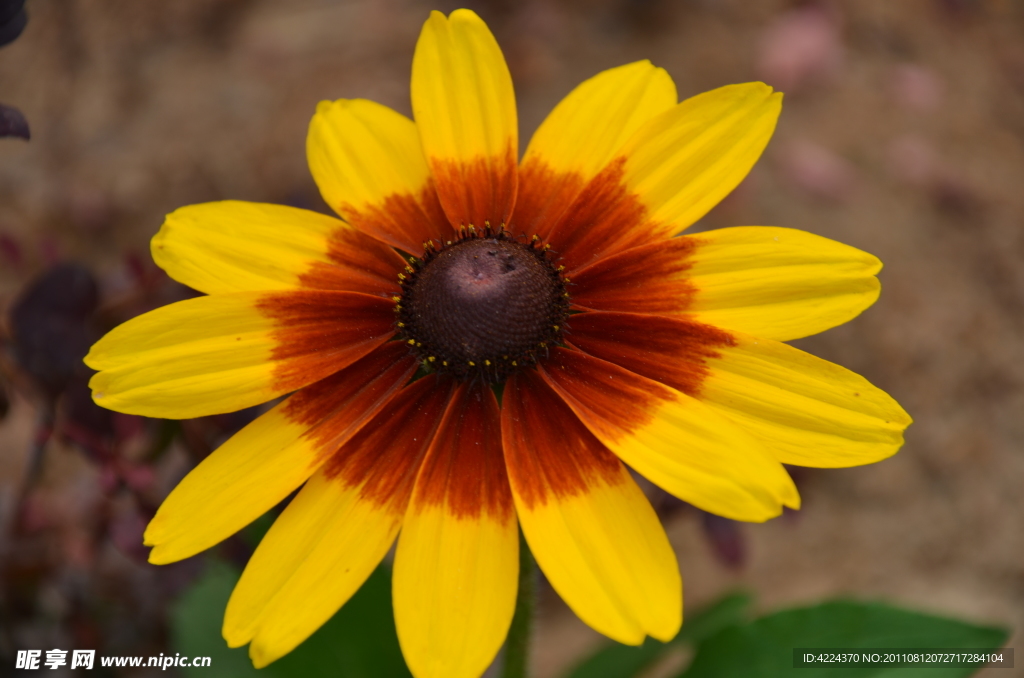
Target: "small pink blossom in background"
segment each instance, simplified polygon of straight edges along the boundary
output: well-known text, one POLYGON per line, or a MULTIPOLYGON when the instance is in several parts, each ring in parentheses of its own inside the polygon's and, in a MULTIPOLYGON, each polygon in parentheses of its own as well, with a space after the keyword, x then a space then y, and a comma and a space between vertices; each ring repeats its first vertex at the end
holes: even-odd
POLYGON ((839 21, 834 11, 819 4, 811 4, 784 13, 767 27, 762 35, 755 60, 756 73, 769 84, 787 93, 793 93, 809 85, 821 83, 831 78, 841 69, 843 61, 843 46, 841 40, 839 21))
POLYGON ((777 157, 784 176, 794 186, 813 197, 838 202, 844 201, 850 197, 856 182, 856 173, 851 163, 835 152, 808 140, 794 140, 781 147, 777 157))
POLYGON ((890 143, 888 151, 890 167, 894 176, 909 184, 920 187, 924 187, 933 182, 939 171, 939 164, 938 155, 934 147, 926 138, 913 134, 906 134, 896 138, 890 143))
POLYGON ((944 96, 944 84, 940 76, 932 69, 914 64, 900 64, 894 68, 891 75, 890 86, 891 94, 897 103, 906 109, 917 112, 926 113, 937 110, 942 103, 944 96))

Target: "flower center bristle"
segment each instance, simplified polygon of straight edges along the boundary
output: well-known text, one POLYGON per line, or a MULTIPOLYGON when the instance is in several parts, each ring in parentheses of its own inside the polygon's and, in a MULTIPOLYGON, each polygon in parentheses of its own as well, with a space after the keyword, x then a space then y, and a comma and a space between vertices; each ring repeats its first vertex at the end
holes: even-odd
POLYGON ((414 260, 401 277, 402 293, 396 308, 399 336, 429 368, 461 378, 481 377, 491 383, 499 383, 519 368, 533 364, 546 355, 550 347, 560 342, 569 306, 564 280, 549 259, 547 250, 537 246, 536 240, 524 245, 505 232, 477 234, 471 230, 440 247, 428 242, 422 259, 414 260))

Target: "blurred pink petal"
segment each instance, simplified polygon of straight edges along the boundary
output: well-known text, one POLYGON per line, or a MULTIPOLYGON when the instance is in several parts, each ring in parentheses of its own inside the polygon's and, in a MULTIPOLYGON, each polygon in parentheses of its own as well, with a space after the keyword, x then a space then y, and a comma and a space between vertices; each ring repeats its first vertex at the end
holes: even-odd
POLYGON ((890 87, 893 98, 902 106, 913 111, 924 112, 930 112, 936 110, 942 102, 944 93, 944 84, 940 76, 931 69, 914 64, 900 64, 894 68, 891 76, 890 87))
POLYGON ((847 200, 855 185, 855 169, 846 159, 832 151, 805 139, 786 144, 779 155, 784 176, 798 188, 815 197, 835 201, 847 200))
POLYGON ((731 569, 740 569, 747 563, 747 544, 739 523, 735 521, 705 512, 703 516, 702 526, 704 534, 710 545, 715 558, 722 564, 731 569))
POLYGON ((937 153, 931 143, 919 136, 909 134, 898 137, 891 142, 888 150, 889 160, 893 173, 896 177, 912 185, 923 186, 932 182, 937 174, 939 164, 937 153))
POLYGON ((833 12, 815 3, 784 13, 767 27, 762 36, 755 60, 755 69, 766 82, 785 92, 794 92, 805 86, 826 80, 840 69, 844 57, 838 21, 833 12))

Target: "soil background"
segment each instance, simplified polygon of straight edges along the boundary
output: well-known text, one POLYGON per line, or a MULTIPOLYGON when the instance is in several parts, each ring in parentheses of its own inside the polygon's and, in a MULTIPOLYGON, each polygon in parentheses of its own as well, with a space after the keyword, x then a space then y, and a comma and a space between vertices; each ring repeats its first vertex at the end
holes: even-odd
MULTIPOLYGON (((885 261, 881 300, 853 322, 796 344, 856 371, 893 395, 915 418, 903 450, 887 461, 856 469, 795 471, 805 507, 762 525, 730 523, 658 498, 681 565, 689 610, 737 587, 753 591, 763 611, 841 594, 1016 628, 1009 646, 1024 647, 1024 180, 1024 3, 1007 0, 866 0, 815 3, 777 0, 541 0, 470 2, 502 44, 515 82, 523 146, 548 111, 577 83, 605 68, 645 58, 669 70, 683 98, 726 84, 761 79, 787 93, 777 134, 747 181, 694 228, 771 224, 802 229, 865 249, 885 261)), ((230 198, 325 209, 304 162, 305 133, 318 100, 368 97, 409 115, 408 82, 415 39, 430 9, 454 10, 451 2, 290 0, 28 0, 29 23, 22 37, 0 51, 0 102, 21 109, 31 128, 32 140, 0 139, 0 311, 12 309, 31 281, 69 261, 97 282, 98 299, 86 309, 94 331, 188 293, 161 276, 148 257, 148 243, 169 211, 187 204, 230 198)), ((109 416, 90 430, 76 376, 53 394, 20 362, 9 322, 1 372, 6 414, 0 424, 0 657, 23 647, 105 647, 108 653, 153 654, 167 649, 166 607, 200 569, 201 562, 158 568, 146 564, 139 540, 146 516, 182 474, 254 413, 185 422, 171 444, 160 446, 164 423, 109 416)), ((536 677, 553 678, 602 640, 546 589, 536 639, 536 677)))

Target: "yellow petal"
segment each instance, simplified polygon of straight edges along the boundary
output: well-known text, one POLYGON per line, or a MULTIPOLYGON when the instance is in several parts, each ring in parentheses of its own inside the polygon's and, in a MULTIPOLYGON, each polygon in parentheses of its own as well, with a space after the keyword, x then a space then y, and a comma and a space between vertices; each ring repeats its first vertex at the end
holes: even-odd
POLYGON ((288 403, 282 403, 241 430, 210 455, 181 481, 163 503, 146 530, 145 543, 154 547, 148 559, 155 564, 166 564, 192 556, 230 536, 270 509, 306 480, 316 469, 317 448, 312 441, 301 439, 306 427, 291 421, 283 412, 288 403))
POLYGON ((612 158, 628 138, 650 119, 675 105, 677 101, 676 88, 667 72, 645 60, 606 70, 580 84, 554 108, 532 137, 522 162, 518 195, 513 219, 517 230, 546 237, 563 212, 570 207, 584 184, 592 179, 612 158))
POLYGON ((515 200, 517 180, 516 163, 518 149, 517 116, 511 77, 499 46, 484 22, 472 11, 460 8, 447 17, 435 10, 424 25, 414 55, 411 87, 412 105, 424 152, 434 177, 441 204, 453 225, 472 225, 481 229, 488 223, 496 228, 508 221, 515 200))
POLYGON ((503 446, 519 520, 531 550, 551 584, 578 616, 593 628, 622 643, 640 644, 646 633, 666 642, 677 634, 682 620, 682 584, 674 553, 653 508, 619 460, 593 436, 555 392, 534 372, 524 372, 509 379, 504 390, 502 416, 503 446))
POLYGON ((239 431, 188 474, 164 501, 145 532, 145 543, 154 547, 149 559, 154 564, 167 564, 193 555, 232 535, 281 501, 312 474, 328 456, 339 448, 388 402, 413 373, 417 365, 400 343, 390 342, 345 369, 298 392, 239 431))
POLYGON ((543 368, 543 376, 596 437, 631 467, 670 493, 704 510, 737 520, 761 522, 780 514, 783 506, 799 507, 799 496, 786 471, 757 440, 728 419, 703 403, 678 391, 604 361, 579 352, 557 348, 543 368))
POLYGON ((565 211, 549 237, 550 243, 571 276, 578 270, 630 249, 671 237, 701 217, 734 188, 745 177, 762 152, 772 134, 781 106, 781 96, 760 82, 725 87, 688 99, 648 121, 626 142, 613 158, 579 193, 571 207, 565 211))
POLYGON ((451 230, 438 203, 415 123, 403 115, 372 101, 358 100, 321 101, 310 125, 307 141, 307 156, 311 171, 325 201, 357 230, 410 253, 419 253, 425 240, 450 236, 451 230))
POLYGON ((737 227, 704 232, 685 239, 693 241, 695 245, 686 258, 692 264, 685 273, 694 291, 687 311, 696 320, 714 326, 783 341, 809 336, 846 322, 858 315, 878 298, 880 286, 876 276, 882 265, 876 257, 852 247, 799 230, 773 227, 737 227))
POLYGON ((99 372, 90 381, 94 399, 101 406, 126 413, 165 418, 187 418, 234 411, 265 402, 336 372, 375 349, 393 335, 393 302, 381 297, 345 292, 304 291, 276 293, 239 292, 191 299, 159 308, 120 325, 94 345, 84 361, 99 372))
POLYGON ((328 289, 379 294, 397 291, 396 277, 405 263, 390 247, 358 232, 340 220, 313 212, 284 206, 234 201, 223 201, 183 207, 168 215, 160 231, 151 242, 153 260, 174 279, 194 289, 209 294, 242 291, 286 290, 300 288, 328 289))
POLYGON ((462 384, 456 392, 420 470, 398 542, 393 577, 393 594, 397 634, 407 662, 415 678, 478 678, 492 661, 506 636, 514 611, 518 571, 518 535, 513 504, 502 457, 498 406, 489 386, 462 384))
POLYGON ((402 512, 394 506, 382 506, 361 498, 359 490, 331 480, 321 471, 312 477, 273 525, 251 558, 228 604, 223 631, 229 645, 236 647, 252 641, 249 653, 256 668, 261 668, 287 654, 325 623, 359 588, 388 551, 400 529, 402 512))
POLYGON ((312 633, 351 596, 389 548, 401 522, 419 466, 444 413, 451 391, 450 384, 430 375, 403 389, 365 426, 334 453, 278 519, 253 556, 233 594, 225 616, 224 636, 233 647, 253 641, 249 652, 257 666, 263 666, 284 655, 312 633))
POLYGON ((722 87, 690 98, 652 120, 626 143, 621 152, 626 159, 624 180, 629 190, 639 196, 653 222, 661 225, 654 234, 670 235, 696 222, 743 180, 763 152, 774 130, 781 108, 782 96, 763 83, 748 83, 722 87))
POLYGON ((902 431, 911 423, 910 417, 892 398, 860 376, 846 369, 779 342, 736 334, 736 345, 717 349, 720 357, 708 360, 708 373, 701 389, 700 399, 761 441, 779 461, 789 464, 817 467, 845 467, 875 462, 894 454, 903 443, 902 431))

